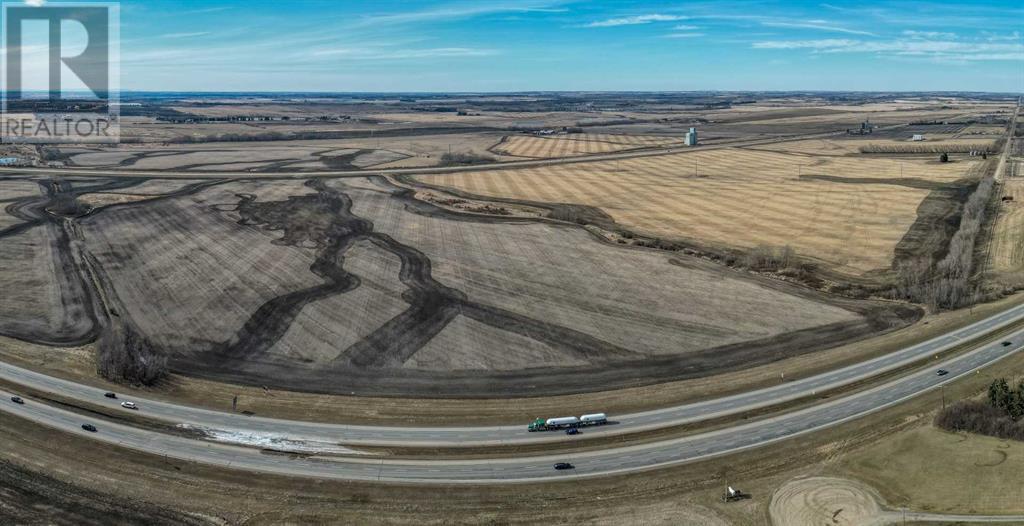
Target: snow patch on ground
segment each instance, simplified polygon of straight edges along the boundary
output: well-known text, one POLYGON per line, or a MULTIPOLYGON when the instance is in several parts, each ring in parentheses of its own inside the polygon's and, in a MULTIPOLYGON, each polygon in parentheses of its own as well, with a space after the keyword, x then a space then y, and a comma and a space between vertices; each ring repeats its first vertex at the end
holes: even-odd
POLYGON ((279 451, 315 454, 334 454, 365 455, 369 453, 348 448, 335 443, 289 437, 273 433, 248 431, 227 431, 186 424, 178 424, 179 428, 199 431, 209 440, 213 441, 279 451))

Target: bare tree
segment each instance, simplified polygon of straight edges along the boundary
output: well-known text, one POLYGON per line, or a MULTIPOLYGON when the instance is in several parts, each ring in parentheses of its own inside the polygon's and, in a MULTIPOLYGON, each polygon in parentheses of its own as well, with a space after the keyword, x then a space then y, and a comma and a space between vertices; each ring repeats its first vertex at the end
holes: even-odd
POLYGON ((168 374, 167 357, 158 351, 149 339, 139 333, 128 324, 118 324, 104 331, 98 343, 97 368, 100 375, 108 380, 129 382, 133 384, 154 385, 168 374))
POLYGON ((933 308, 949 309, 956 308, 977 300, 981 293, 971 281, 974 270, 974 253, 985 219, 988 206, 994 194, 995 180, 990 176, 982 179, 963 207, 959 227, 951 238, 945 255, 933 265, 928 259, 920 258, 901 264, 897 269, 897 277, 893 292, 894 297, 926 304, 933 308))

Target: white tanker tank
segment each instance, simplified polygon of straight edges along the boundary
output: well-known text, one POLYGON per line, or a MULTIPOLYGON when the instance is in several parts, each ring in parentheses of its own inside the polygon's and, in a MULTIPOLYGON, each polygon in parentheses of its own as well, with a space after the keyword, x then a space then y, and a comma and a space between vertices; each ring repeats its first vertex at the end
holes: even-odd
POLYGON ((550 418, 546 420, 545 425, 550 428, 556 428, 572 426, 578 425, 580 422, 580 418, 574 417, 566 417, 550 418))
POLYGON ((528 425, 528 430, 530 432, 562 429, 572 427, 578 427, 608 424, 608 421, 606 413, 595 413, 593 414, 586 414, 579 417, 570 416, 568 417, 546 418, 538 418, 528 425))

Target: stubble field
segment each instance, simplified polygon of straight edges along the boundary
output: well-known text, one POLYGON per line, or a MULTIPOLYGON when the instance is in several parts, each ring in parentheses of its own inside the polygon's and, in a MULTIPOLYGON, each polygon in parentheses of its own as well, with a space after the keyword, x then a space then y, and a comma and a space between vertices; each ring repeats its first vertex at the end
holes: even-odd
POLYGON ((920 159, 887 159, 820 156, 729 148, 624 160, 527 169, 420 176, 417 180, 482 196, 589 205, 600 208, 625 227, 653 235, 740 248, 790 245, 798 254, 821 260, 843 272, 859 274, 891 266, 896 248, 918 217, 918 208, 930 194, 969 176, 977 163, 967 160, 943 164, 920 159))
POLYGON ((153 171, 239 171, 287 173, 438 165, 443 154, 449 151, 493 157, 499 161, 503 157, 488 150, 502 138, 501 134, 489 133, 428 134, 418 135, 411 131, 409 135, 328 140, 224 142, 192 144, 125 144, 116 148, 77 146, 59 148, 60 162, 67 166, 84 168, 153 171))
POLYGON ((554 158, 617 152, 642 148, 646 148, 682 144, 683 137, 607 134, 570 134, 553 136, 512 135, 505 137, 503 141, 491 149, 497 153, 516 157, 535 158, 554 158))
POLYGON ((36 203, 40 212, 75 197, 67 218, 28 225, 24 232, 0 238, 9 259, 4 334, 34 342, 56 333, 76 340, 109 315, 139 331, 170 359, 173 371, 211 379, 318 392, 406 395, 484 396, 568 393, 701 376, 774 361, 907 324, 914 316, 886 305, 838 299, 725 268, 685 255, 606 244, 581 227, 537 217, 489 217, 445 210, 413 199, 410 192, 380 179, 209 181, 202 183, 132 179, 103 182, 41 180, 37 188, 53 188, 54 195, 20 196, 14 204, 36 203), (70 225, 78 241, 71 245, 51 239, 70 225), (79 257, 59 268, 52 265, 71 247, 79 257), (97 297, 105 306, 95 312, 82 312, 97 297), (24 278, 41 272, 38 281, 24 278))

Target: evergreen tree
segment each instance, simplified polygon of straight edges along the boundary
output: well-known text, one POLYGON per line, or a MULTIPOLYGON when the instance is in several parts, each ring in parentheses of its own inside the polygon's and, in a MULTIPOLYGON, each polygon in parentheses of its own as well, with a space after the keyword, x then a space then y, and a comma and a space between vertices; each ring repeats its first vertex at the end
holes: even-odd
POLYGON ((1024 417, 1024 379, 1019 383, 1018 387, 1012 394, 1009 412, 1011 419, 1018 420, 1024 417))
POLYGON ((989 387, 988 394, 989 402, 992 407, 999 409, 1009 414, 1010 412, 1011 401, 1015 398, 1014 394, 1005 378, 1001 378, 992 382, 989 387))

